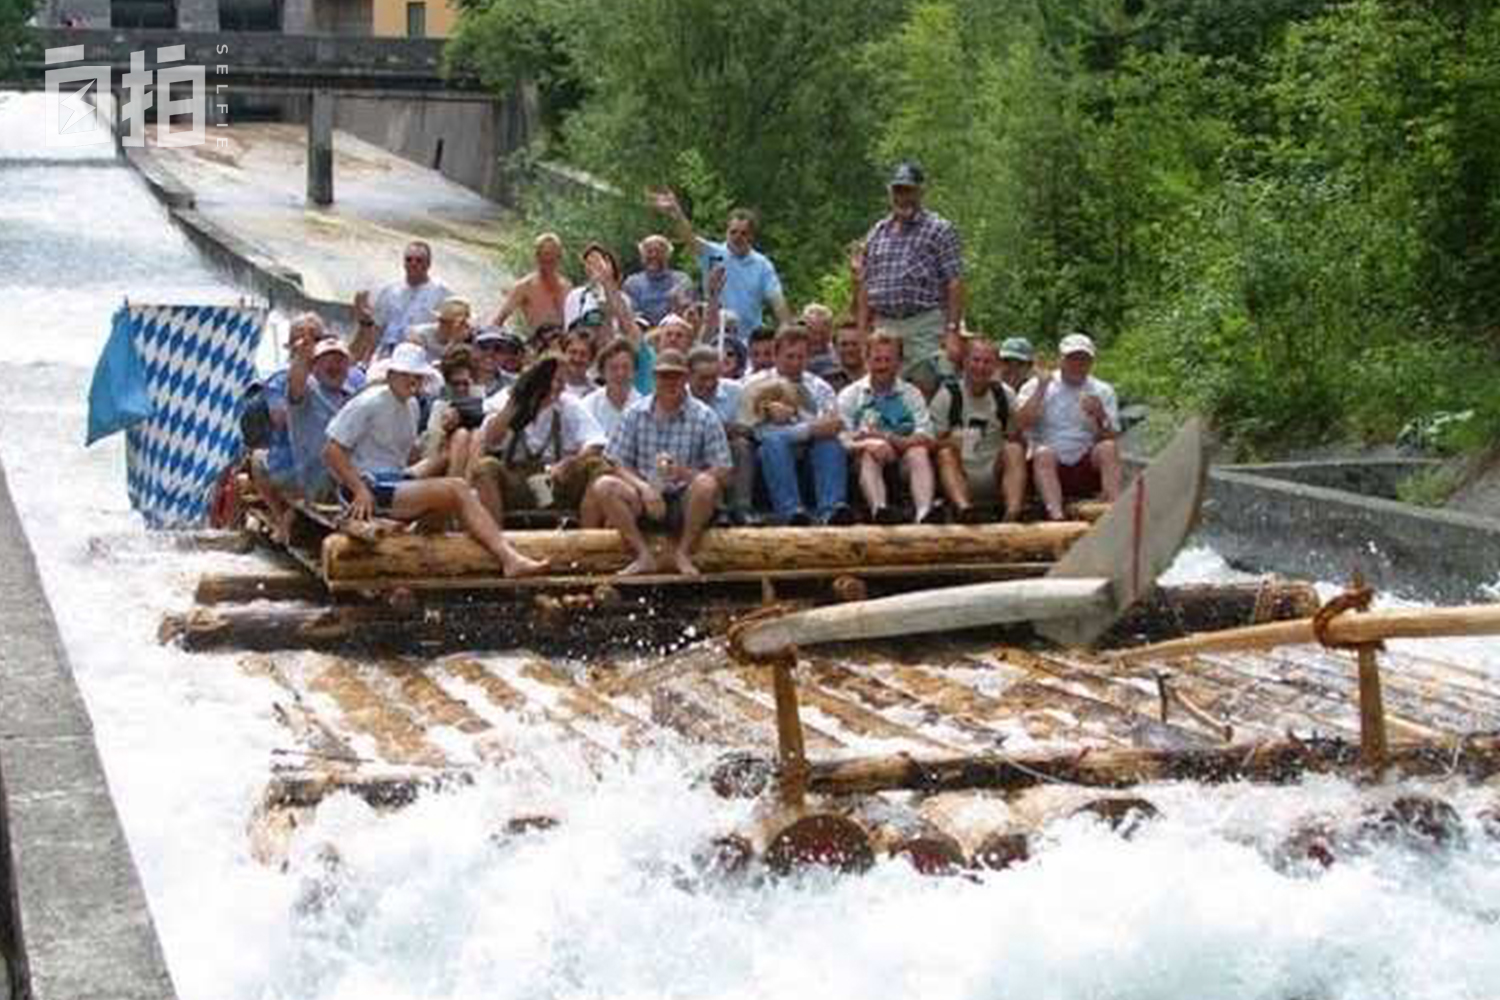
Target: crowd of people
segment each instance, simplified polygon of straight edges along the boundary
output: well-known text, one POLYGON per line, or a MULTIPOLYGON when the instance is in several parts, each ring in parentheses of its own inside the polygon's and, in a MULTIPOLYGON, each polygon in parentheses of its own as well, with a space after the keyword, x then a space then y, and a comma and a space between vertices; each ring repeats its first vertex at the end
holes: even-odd
POLYGON ((404 248, 402 279, 354 298, 355 332, 340 338, 314 313, 301 314, 289 327, 290 364, 267 380, 270 445, 252 456, 252 478, 281 533, 290 525, 292 498, 343 502, 351 518, 456 519, 514 577, 548 571, 507 544, 502 528, 506 511, 552 507, 580 526, 615 528, 634 556, 623 573, 697 573, 692 552, 711 525, 979 522, 1021 518, 1033 486, 1045 518, 1063 519, 1066 499, 1098 495, 1113 501, 1121 489, 1118 406, 1113 388, 1091 374, 1096 345, 1081 332, 1060 340, 1056 371, 1042 369, 1026 337, 989 338, 966 326, 961 243, 953 224, 923 206, 923 173, 905 162, 889 178, 889 210, 850 251, 854 308, 843 318, 817 302, 792 311, 772 260, 756 248, 756 216, 745 210, 730 212, 722 243, 697 233, 673 194, 658 191, 651 200, 669 225, 639 241, 639 269, 627 276, 611 249, 592 242, 578 254, 585 280, 575 286, 564 273, 567 250, 558 236, 546 232, 534 240, 534 269, 517 281, 488 323, 432 274, 432 248, 419 240, 404 248), (696 257, 701 284, 673 266, 674 239, 696 257), (673 539, 659 559, 646 535, 659 529, 673 539))

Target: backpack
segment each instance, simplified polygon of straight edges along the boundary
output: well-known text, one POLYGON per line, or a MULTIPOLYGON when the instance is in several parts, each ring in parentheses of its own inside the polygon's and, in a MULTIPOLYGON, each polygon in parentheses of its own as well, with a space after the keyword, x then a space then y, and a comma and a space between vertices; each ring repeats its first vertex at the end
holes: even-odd
MULTIPOLYGON (((951 429, 960 427, 963 417, 963 391, 959 379, 951 377, 944 380, 943 385, 949 392, 948 424, 951 429)), ((1002 428, 1007 427, 1009 414, 1007 398, 1002 384, 995 382, 990 385, 997 418, 1002 428)))

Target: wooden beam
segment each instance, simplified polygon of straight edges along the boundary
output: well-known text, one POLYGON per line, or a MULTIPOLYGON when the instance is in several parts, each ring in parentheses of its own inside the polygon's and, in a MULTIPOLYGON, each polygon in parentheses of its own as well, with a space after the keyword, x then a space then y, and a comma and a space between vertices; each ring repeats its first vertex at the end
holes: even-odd
MULTIPOLYGON (((704 574, 809 570, 845 571, 882 566, 993 564, 1054 560, 1090 528, 1086 522, 929 526, 894 526, 721 528, 708 530, 693 558, 704 574)), ((323 575, 331 586, 348 581, 378 581, 389 578, 424 579, 498 576, 495 558, 466 534, 415 535, 401 532, 364 543, 342 534, 328 535, 322 546, 323 575)), ((627 548, 613 529, 565 531, 507 531, 506 538, 528 557, 549 559, 557 575, 614 574, 631 560, 627 548)))
MULTIPOLYGON (((1261 744, 1162 750, 1127 748, 1078 753, 1003 756, 985 755, 923 760, 904 755, 812 763, 808 791, 832 795, 866 794, 900 789, 933 792, 981 788, 1015 790, 1055 781, 1094 787, 1119 788, 1150 781, 1165 781, 1289 783, 1308 773, 1356 774, 1363 766, 1358 746, 1343 740, 1289 740, 1261 744)), ((1500 772, 1500 737, 1484 736, 1453 743, 1408 743, 1391 745, 1387 757, 1390 767, 1407 776, 1446 775, 1455 771, 1479 781, 1500 772)))

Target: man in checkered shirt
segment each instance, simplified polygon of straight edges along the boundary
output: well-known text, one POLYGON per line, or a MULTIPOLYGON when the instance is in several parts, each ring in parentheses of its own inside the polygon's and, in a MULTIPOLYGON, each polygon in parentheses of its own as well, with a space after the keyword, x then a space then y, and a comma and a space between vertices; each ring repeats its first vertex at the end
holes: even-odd
POLYGON ((680 351, 666 348, 655 358, 655 393, 633 404, 620 419, 606 447, 606 455, 617 468, 593 481, 580 509, 584 527, 612 526, 635 554, 632 562, 619 572, 623 575, 651 574, 662 569, 641 529, 641 523, 680 533, 675 543, 669 544, 664 554, 671 570, 692 576, 700 574, 690 557, 716 510, 731 471, 732 461, 726 433, 715 411, 688 393, 688 365, 680 351))
POLYGON ((877 327, 898 336, 903 342, 906 364, 902 376, 915 384, 930 398, 944 372, 943 338, 959 335, 963 324, 964 294, 960 238, 952 223, 922 206, 924 176, 920 167, 910 162, 898 165, 888 185, 891 212, 872 226, 864 240, 856 314, 861 329, 866 333, 877 327))

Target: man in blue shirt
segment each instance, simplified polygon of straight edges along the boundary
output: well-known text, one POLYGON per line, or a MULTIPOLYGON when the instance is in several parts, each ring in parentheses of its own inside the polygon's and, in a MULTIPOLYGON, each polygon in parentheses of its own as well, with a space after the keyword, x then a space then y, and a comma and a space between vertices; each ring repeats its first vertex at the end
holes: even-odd
POLYGON ((756 222, 754 214, 747 209, 736 209, 729 214, 724 243, 716 243, 698 236, 674 195, 667 190, 656 194, 652 202, 656 208, 672 217, 681 240, 695 248, 701 273, 707 278, 716 268, 723 267, 725 275, 723 288, 718 297, 720 304, 737 314, 741 330, 748 330, 764 325, 764 311, 768 307, 773 311, 777 325, 789 322, 791 317, 774 264, 764 255, 754 249, 756 222))
POLYGON ((292 359, 289 368, 270 377, 266 389, 272 421, 272 438, 267 452, 252 459, 252 478, 272 518, 274 535, 283 540, 289 527, 292 513, 287 498, 298 497, 320 500, 329 497, 333 488, 321 459, 326 425, 340 406, 364 385, 364 371, 351 365, 349 351, 339 339, 329 335, 321 318, 310 312, 298 316, 291 322, 289 343, 292 359))

